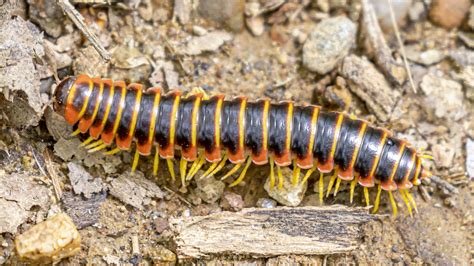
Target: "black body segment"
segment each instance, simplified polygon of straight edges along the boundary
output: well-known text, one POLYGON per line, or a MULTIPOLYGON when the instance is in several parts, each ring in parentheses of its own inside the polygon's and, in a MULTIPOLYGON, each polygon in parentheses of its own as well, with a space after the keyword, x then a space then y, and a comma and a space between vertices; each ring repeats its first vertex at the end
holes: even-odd
POLYGON ((93 85, 94 87, 91 94, 89 102, 83 117, 85 119, 90 119, 92 116, 94 112, 95 108, 101 102, 98 102, 98 100, 100 89, 100 84, 98 84, 94 82, 93 85))
POLYGON ((268 145, 269 151, 273 152, 277 156, 281 156, 285 150, 286 142, 287 130, 286 132, 287 127, 287 123, 288 103, 280 103, 278 104, 271 104, 269 111, 268 145))
POLYGON ((238 128, 239 120, 239 114, 241 106, 243 100, 241 98, 237 98, 231 101, 224 101, 222 108, 221 127, 221 142, 223 146, 229 150, 231 154, 235 154, 239 147, 239 126, 238 128))
POLYGON ((379 129, 369 127, 366 131, 364 138, 360 147, 359 153, 355 165, 355 170, 359 173, 362 178, 369 176, 370 172, 374 166, 376 162, 376 157, 381 155, 376 153, 382 140, 383 135, 383 131, 379 129))
POLYGON ((394 181, 398 184, 400 184, 403 182, 406 175, 410 174, 410 170, 412 169, 415 162, 414 158, 414 154, 415 154, 411 148, 406 148, 404 151, 399 163, 398 168, 394 177, 394 181))
POLYGON ((155 139, 161 148, 167 148, 170 143, 170 136, 171 118, 172 110, 176 96, 176 95, 172 94, 166 95, 166 94, 161 96, 161 99, 159 107, 158 119, 156 124, 155 131, 155 139))
POLYGON ((353 158, 356 149, 357 141, 359 134, 362 129, 362 121, 358 120, 352 119, 345 117, 342 123, 338 144, 336 148, 334 160, 341 170, 346 170, 349 166, 353 158))
POLYGON ((296 155, 299 158, 304 158, 307 154, 310 141, 311 131, 311 122, 314 110, 311 106, 303 107, 295 106, 293 116, 293 122, 291 138, 291 147, 292 153, 296 155))
POLYGON ((143 94, 140 105, 140 111, 138 115, 136 128, 135 131, 135 136, 137 140, 138 144, 142 145, 146 143, 149 137, 151 122, 151 117, 153 110, 153 104, 155 96, 154 94, 143 94))
POLYGON ((400 159, 400 150, 402 146, 402 142, 401 141, 391 137, 389 137, 386 142, 382 151, 375 175, 376 179, 383 183, 387 182, 394 168, 397 164, 400 159))
POLYGON ((126 139, 131 129, 130 125, 132 120, 133 110, 135 106, 135 101, 137 96, 137 92, 134 90, 127 90, 127 92, 125 96, 125 106, 124 106, 117 131, 117 137, 120 139, 126 139))
POLYGON ((334 112, 321 112, 318 119, 316 136, 315 137, 315 142, 313 150, 314 157, 318 159, 320 163, 325 163, 328 159, 331 151, 332 145, 335 140, 335 133, 336 125, 338 114, 334 112))
POLYGON ((204 148, 207 152, 211 152, 215 144, 215 115, 218 98, 217 97, 213 97, 209 99, 202 101, 200 106, 198 122, 197 121, 198 126, 197 135, 198 145, 204 148))
POLYGON ((119 87, 114 86, 114 93, 112 105, 110 108, 109 114, 105 125, 104 130, 105 133, 109 133, 113 131, 115 121, 118 114, 119 107, 122 94, 122 89, 119 87))
POLYGON ((247 103, 245 118, 246 119, 245 124, 245 146, 254 154, 258 154, 261 152, 263 143, 263 111, 265 103, 262 101, 258 102, 251 102, 247 103))
POLYGON ((102 100, 99 104, 100 104, 99 107, 98 112, 95 119, 93 123, 93 126, 99 126, 102 122, 104 118, 107 106, 108 106, 107 100, 109 97, 111 90, 111 89, 108 83, 104 83, 102 100))
POLYGON ((196 95, 192 95, 188 97, 182 98, 179 104, 177 116, 176 127, 176 144, 186 150, 190 147, 191 143, 192 123, 192 114, 196 99, 196 95))

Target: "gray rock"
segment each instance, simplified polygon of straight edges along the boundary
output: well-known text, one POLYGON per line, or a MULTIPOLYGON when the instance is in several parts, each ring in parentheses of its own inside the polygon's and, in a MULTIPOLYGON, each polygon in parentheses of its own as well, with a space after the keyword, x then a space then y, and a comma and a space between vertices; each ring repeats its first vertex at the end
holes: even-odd
MULTIPOLYGON (((391 19, 390 10, 387 4, 387 1, 370 0, 375 10, 375 14, 377 14, 377 18, 379 21, 380 25, 384 31, 391 32, 393 31, 393 28, 391 19)), ((412 0, 391 0, 396 22, 398 25, 402 25, 412 5, 412 0)))
POLYGON ((468 177, 472 180, 474 179, 474 140, 469 138, 467 138, 466 147, 466 155, 467 153, 466 160, 466 169, 468 177))
POLYGON ((80 147, 81 141, 77 138, 67 139, 61 138, 55 143, 54 147, 54 151, 55 155, 59 156, 62 160, 67 161, 74 157, 74 156, 78 159, 82 159, 88 156, 88 154, 86 150, 82 147, 80 147))
POLYGON ((437 118, 445 118, 456 121, 464 117, 466 112, 463 100, 464 97, 461 84, 453 80, 442 78, 430 73, 424 76, 420 85, 422 90, 426 96, 426 107, 432 111, 437 118))
POLYGON ((145 178, 142 174, 138 172, 134 173, 129 173, 127 172, 112 181, 109 186, 109 191, 111 195, 117 198, 121 201, 134 207, 139 209, 143 209, 143 205, 149 202, 151 198, 157 198, 161 199, 165 196, 164 192, 153 182, 145 178))
POLYGON ((214 176, 208 176, 204 177, 200 176, 196 178, 195 179, 197 187, 195 193, 196 191, 196 195, 204 201, 208 203, 213 203, 220 199, 223 194, 225 186, 225 185, 222 181, 218 180, 215 179, 214 176))
POLYGON ((245 0, 199 0, 198 13, 204 18, 213 20, 219 23, 223 23, 232 30, 237 32, 242 30, 244 26, 244 18, 245 0))
POLYGON ((407 46, 406 49, 406 54, 409 60, 427 66, 432 65, 438 63, 443 60, 446 56, 442 51, 435 49, 431 49, 424 51, 419 51, 417 50, 418 46, 417 45, 413 45, 411 46, 407 46))
POLYGON ((334 69, 343 59, 348 53, 351 47, 355 43, 356 31, 356 25, 349 19, 343 16, 338 16, 340 17, 329 18, 320 22, 312 32, 306 41, 303 47, 303 65, 310 70, 318 73, 322 75, 327 73, 334 69))
POLYGON ((104 188, 104 186, 101 179, 92 177, 83 167, 77 164, 70 162, 68 164, 69 174, 69 178, 74 191, 77 194, 83 194, 85 198, 90 198, 93 194, 101 192, 104 188))
POLYGON ((9 124, 15 127, 23 127, 33 125, 37 125, 43 114, 43 105, 40 94, 40 77, 34 62, 34 58, 42 57, 45 54, 43 46, 43 34, 31 23, 22 19, 22 18, 18 17, 0 24, 0 66, 0 93, 2 93, 6 101, 0 101, 0 108, 8 117, 9 124), (27 101, 23 101, 25 94, 27 101))
MULTIPOLYGON (((265 183, 264 188, 266 190, 270 197, 274 199, 281 204, 288 206, 297 206, 301 203, 307 188, 308 184, 306 181, 303 185, 300 181, 295 187, 291 182, 292 176, 292 171, 287 167, 282 168, 282 172, 284 179, 283 186, 280 190, 276 184, 274 188, 270 188, 270 178, 267 179, 265 183)), ((301 172, 299 180, 301 181, 302 177, 301 172)))
POLYGON ((180 52, 181 54, 192 55, 198 55, 205 52, 212 52, 216 50, 226 42, 231 40, 234 37, 230 33, 223 31, 214 31, 206 34, 202 36, 195 37, 188 42, 184 48, 180 52))
POLYGON ((0 191, 0 233, 8 232, 13 234, 16 233, 17 227, 27 220, 33 214, 30 211, 33 206, 38 206, 43 210, 47 210, 49 203, 49 190, 45 187, 34 182, 31 177, 15 174, 7 175, 0 169, 0 178, 1 182, 0 191))
POLYGON ((185 24, 188 23, 191 17, 192 7, 192 1, 190 0, 175 0, 174 2, 173 19, 174 19, 178 20, 181 24, 185 24))

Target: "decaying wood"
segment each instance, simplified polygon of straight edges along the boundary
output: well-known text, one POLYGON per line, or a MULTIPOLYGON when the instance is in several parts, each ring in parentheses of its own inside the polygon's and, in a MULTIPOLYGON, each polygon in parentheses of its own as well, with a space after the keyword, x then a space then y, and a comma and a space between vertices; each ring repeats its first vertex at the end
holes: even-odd
POLYGON ((390 48, 387 44, 377 19, 375 11, 369 0, 362 0, 362 7, 363 17, 361 25, 363 44, 368 55, 373 59, 375 63, 389 80, 391 82, 395 83, 400 86, 406 81, 407 73, 403 65, 395 61, 392 56, 392 52, 390 48))
POLYGON ((351 91, 363 100, 369 110, 382 122, 388 121, 400 97, 400 93, 396 90, 392 89, 382 74, 365 58, 352 55, 344 59, 340 73, 346 80, 351 91))
POLYGON ((240 212, 224 212, 211 214, 207 216, 187 217, 178 218, 171 221, 171 227, 174 232, 178 258, 182 260, 205 259, 230 254, 245 257, 261 258, 294 254, 315 255, 345 253, 352 251, 358 247, 363 236, 361 225, 373 219, 365 208, 352 208, 344 206, 334 205, 321 207, 286 207, 270 209, 260 208, 253 208, 245 209, 240 212))

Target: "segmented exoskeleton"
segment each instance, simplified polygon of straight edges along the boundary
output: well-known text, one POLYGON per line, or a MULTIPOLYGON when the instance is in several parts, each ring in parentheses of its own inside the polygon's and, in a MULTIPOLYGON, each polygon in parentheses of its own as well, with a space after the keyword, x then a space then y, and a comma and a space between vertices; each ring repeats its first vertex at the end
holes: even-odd
POLYGON ((276 182, 275 173, 278 178, 278 187, 282 186, 283 179, 280 167, 294 165, 292 183, 306 182, 315 170, 319 171, 319 195, 322 203, 324 188, 324 174, 333 172, 327 189, 328 195, 334 185, 336 193, 342 180, 350 182, 350 196, 352 200, 356 183, 364 187, 365 203, 369 204, 368 188, 378 186, 374 209, 378 208, 381 191, 387 191, 395 214, 397 209, 392 192, 398 189, 410 213, 416 206, 412 195, 407 191, 414 185, 420 185, 420 180, 432 175, 422 166, 422 157, 407 142, 393 137, 388 130, 371 126, 368 122, 337 112, 326 112, 313 105, 299 106, 290 101, 272 103, 267 99, 250 101, 245 97, 227 99, 221 94, 209 97, 202 92, 196 92, 183 96, 181 91, 173 91, 163 94, 160 88, 150 88, 144 92, 142 85, 133 83, 127 86, 123 81, 114 81, 81 75, 64 79, 59 85, 55 94, 55 109, 63 114, 68 123, 78 127, 74 134, 86 133, 90 136, 82 143, 90 152, 107 149, 107 154, 113 154, 123 150, 131 150, 133 140, 137 146, 131 170, 135 170, 140 155, 147 156, 155 151, 153 173, 157 174, 159 157, 166 159, 172 178, 175 178, 173 163, 176 150, 180 150, 180 171, 183 187, 187 179, 191 179, 206 162, 211 163, 203 175, 214 175, 220 171, 228 160, 235 165, 223 178, 227 178, 242 168, 239 177, 229 186, 235 186, 242 181, 248 168, 252 162, 257 165, 270 164, 270 187, 274 187, 276 182), (301 168, 306 170, 303 180, 299 180, 301 168), (193 162, 188 172, 187 162, 193 162))

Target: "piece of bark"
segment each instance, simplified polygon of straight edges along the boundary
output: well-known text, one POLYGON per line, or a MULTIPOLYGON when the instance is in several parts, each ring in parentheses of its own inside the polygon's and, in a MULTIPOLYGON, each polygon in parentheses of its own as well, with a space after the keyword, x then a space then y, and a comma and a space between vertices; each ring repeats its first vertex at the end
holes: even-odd
POLYGON ((345 253, 357 249, 363 236, 361 225, 373 219, 365 208, 353 208, 337 205, 320 207, 285 207, 268 209, 262 208, 253 208, 245 209, 239 212, 224 212, 211 214, 207 216, 182 217, 171 220, 170 224, 175 235, 174 239, 177 245, 177 256, 181 260, 207 259, 225 254, 233 254, 245 257, 262 258, 293 254, 315 255, 345 253))
POLYGON ((380 121, 384 122, 388 120, 400 97, 400 93, 396 90, 392 89, 384 77, 366 58, 350 55, 344 59, 340 74, 346 79, 349 89, 360 98, 364 101, 367 107, 380 121))
POLYGON ((387 44, 377 19, 377 17, 373 7, 369 0, 362 0, 362 10, 363 14, 361 28, 361 35, 363 39, 363 45, 368 55, 382 71, 389 81, 394 83, 400 87, 405 81, 407 77, 407 73, 402 63, 397 62, 392 56, 392 52, 390 48, 387 44))

